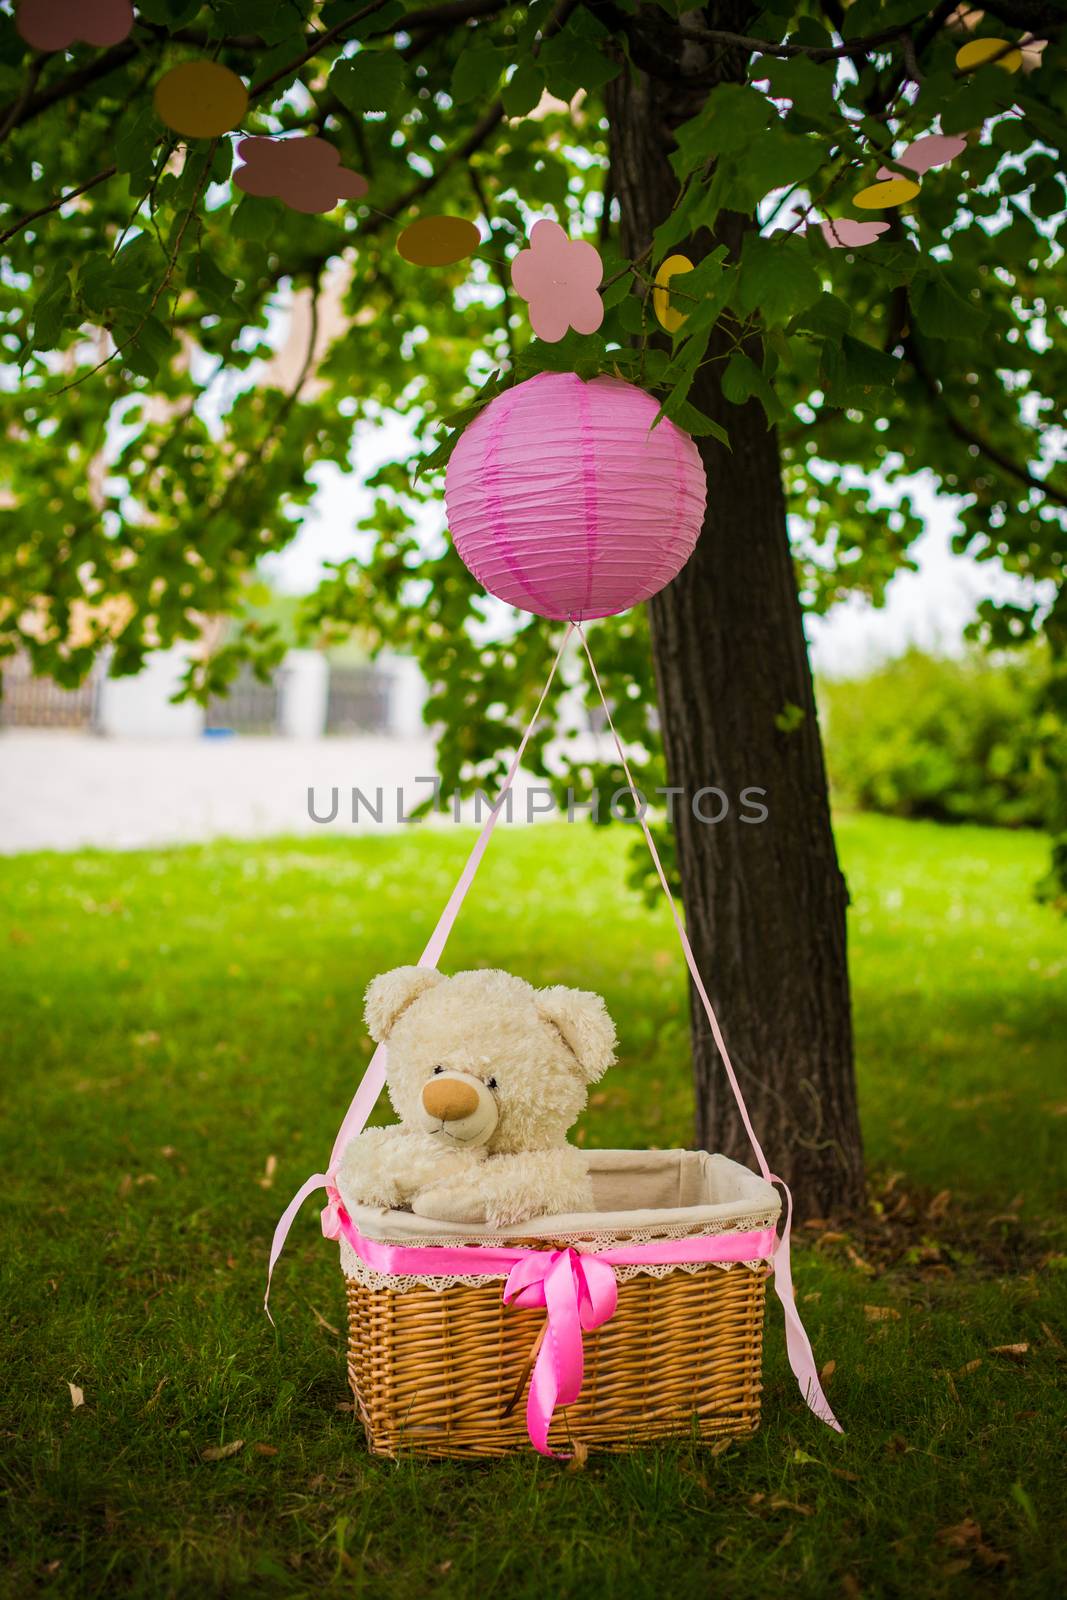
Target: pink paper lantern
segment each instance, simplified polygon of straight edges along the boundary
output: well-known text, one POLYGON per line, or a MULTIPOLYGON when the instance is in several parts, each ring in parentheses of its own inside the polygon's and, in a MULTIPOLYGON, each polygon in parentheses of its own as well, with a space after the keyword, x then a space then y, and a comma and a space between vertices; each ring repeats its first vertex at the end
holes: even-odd
POLYGON ((542 373, 498 396, 466 429, 449 460, 445 488, 446 508, 457 553, 485 590, 513 606, 553 619, 581 620, 613 615, 651 597, 674 578, 691 555, 703 523, 707 491, 703 463, 691 437, 665 417, 652 429, 659 406, 651 395, 622 380, 600 376, 587 383, 572 373, 542 373))

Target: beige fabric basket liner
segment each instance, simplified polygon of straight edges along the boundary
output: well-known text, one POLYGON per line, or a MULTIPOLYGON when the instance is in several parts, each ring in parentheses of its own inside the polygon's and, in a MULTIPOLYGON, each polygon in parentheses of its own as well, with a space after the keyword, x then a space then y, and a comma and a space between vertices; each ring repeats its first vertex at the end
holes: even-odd
MULTIPOLYGON (((555 1214, 496 1228, 424 1219, 410 1212, 348 1204, 342 1180, 338 1185, 352 1223, 365 1238, 382 1243, 415 1246, 556 1241, 591 1250, 608 1248, 617 1241, 683 1237, 730 1231, 746 1231, 774 1225, 782 1205, 773 1186, 738 1163, 722 1155, 683 1150, 593 1150, 588 1152, 595 1207, 592 1212, 555 1214)), ((380 1287, 404 1287, 400 1279, 369 1270, 342 1238, 340 1263, 346 1275, 380 1287)), ((410 1283, 443 1288, 446 1279, 408 1279, 410 1283)), ((622 1268, 618 1276, 626 1277, 645 1269, 622 1268)), ((657 1276, 669 1269, 650 1268, 657 1276)), ((459 1277, 450 1277, 447 1283, 466 1281, 459 1277)))

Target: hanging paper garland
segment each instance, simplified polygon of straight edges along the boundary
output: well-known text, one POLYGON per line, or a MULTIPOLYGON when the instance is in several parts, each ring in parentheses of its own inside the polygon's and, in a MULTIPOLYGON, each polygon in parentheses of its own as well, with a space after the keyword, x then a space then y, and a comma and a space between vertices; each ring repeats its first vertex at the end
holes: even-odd
POLYGON ((446 266, 469 257, 482 241, 477 226, 466 219, 441 214, 420 218, 406 227, 398 237, 396 247, 402 258, 412 264, 420 266, 446 266))
POLYGON ((570 328, 581 334, 591 334, 600 327, 604 316, 604 305, 599 289, 603 274, 602 259, 593 245, 571 240, 559 224, 549 219, 541 219, 534 224, 529 233, 530 247, 520 252, 512 263, 511 276, 515 291, 528 303, 531 328, 545 342, 559 342, 570 328))
MULTIPOLYGON (((921 175, 934 168, 947 164, 966 151, 967 141, 963 136, 926 135, 912 142, 897 156, 893 158, 897 167, 903 167, 917 175, 921 175)), ((877 173, 878 180, 888 180, 901 176, 888 167, 882 166, 877 173)))
POLYGON ((894 208, 911 200, 919 193, 919 184, 906 178, 897 176, 886 181, 867 186, 855 195, 852 203, 861 209, 878 210, 894 208))
POLYGON ((134 14, 130 0, 22 0, 16 13, 15 28, 22 38, 35 49, 48 52, 66 49, 77 43, 86 43, 98 47, 113 46, 127 38, 133 26, 134 14))
POLYGON ((858 248, 874 242, 880 234, 888 230, 890 223, 882 221, 862 221, 850 218, 822 219, 820 226, 823 236, 830 248, 858 248))
POLYGON ((669 285, 671 279, 694 270, 692 262, 684 255, 676 254, 666 258, 657 271, 653 286, 652 298, 654 314, 663 328, 670 333, 676 332, 687 320, 686 314, 675 307, 672 303, 669 285))
POLYGON ((652 395, 622 380, 601 376, 587 383, 574 374, 545 372, 502 393, 483 410, 461 435, 447 466, 445 496, 450 529, 457 553, 484 588, 505 602, 552 619, 586 619, 616 614, 654 595, 676 576, 691 555, 703 524, 707 490, 703 464, 692 438, 665 417, 653 427, 659 408, 652 395))
POLYGON ((296 138, 278 139, 251 137, 237 142, 237 155, 244 164, 234 171, 234 182, 245 193, 256 196, 277 198, 292 209, 304 214, 319 214, 333 210, 341 199, 358 199, 366 194, 369 186, 365 177, 341 164, 340 154, 332 144, 315 134, 296 138))
POLYGON ((974 70, 986 64, 993 64, 1013 75, 1023 64, 1022 52, 1005 39, 984 37, 968 41, 957 51, 955 59, 957 68, 964 72, 974 70))
POLYGON ((156 112, 162 122, 173 130, 187 137, 217 137, 239 126, 247 110, 248 94, 242 79, 217 62, 197 60, 184 63, 168 71, 156 84, 153 100, 156 112))

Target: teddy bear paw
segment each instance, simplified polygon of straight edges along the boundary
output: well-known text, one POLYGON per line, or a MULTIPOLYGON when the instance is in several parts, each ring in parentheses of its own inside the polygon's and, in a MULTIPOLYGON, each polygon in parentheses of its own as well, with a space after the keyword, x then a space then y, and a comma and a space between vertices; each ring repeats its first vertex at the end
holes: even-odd
POLYGON ((412 1199, 411 1208, 415 1214, 431 1220, 464 1223, 484 1223, 486 1219, 485 1202, 467 1188, 436 1185, 423 1190, 412 1199))

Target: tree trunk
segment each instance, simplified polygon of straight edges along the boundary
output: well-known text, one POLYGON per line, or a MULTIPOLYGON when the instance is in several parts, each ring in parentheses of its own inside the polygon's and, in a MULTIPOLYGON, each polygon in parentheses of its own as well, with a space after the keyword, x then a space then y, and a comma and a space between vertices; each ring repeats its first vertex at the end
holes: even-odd
MULTIPOLYGON (((676 839, 688 931, 755 1126, 772 1167, 790 1184, 801 1216, 852 1208, 863 1196, 863 1156, 856 1101, 846 954, 846 887, 837 862, 811 677, 787 530, 777 437, 756 400, 738 408, 722 400, 715 361, 699 372, 690 398, 728 431, 732 448, 701 441, 709 488, 708 514, 694 555, 678 578, 650 602, 652 642, 669 784, 684 791, 675 804, 676 839), (716 825, 695 819, 690 797, 712 784, 729 796, 730 813, 716 825), (766 821, 742 822, 741 790, 763 788, 766 821)), ((613 187, 621 206, 621 249, 632 259, 641 253, 671 208, 678 186, 668 162, 675 127, 698 109, 702 97, 641 73, 623 73, 608 89, 613 187)), ((699 1145, 746 1160, 750 1152, 699 999, 690 991, 699 1145)), ((679 247, 695 261, 716 241, 736 252, 749 219, 727 214, 711 236, 679 247)), ((715 7, 715 26, 748 34, 756 8, 742 3, 715 7)), ((680 31, 661 27, 656 40, 692 65, 693 47, 680 31)), ((735 51, 718 60, 722 78, 744 78, 745 57, 735 51)))

